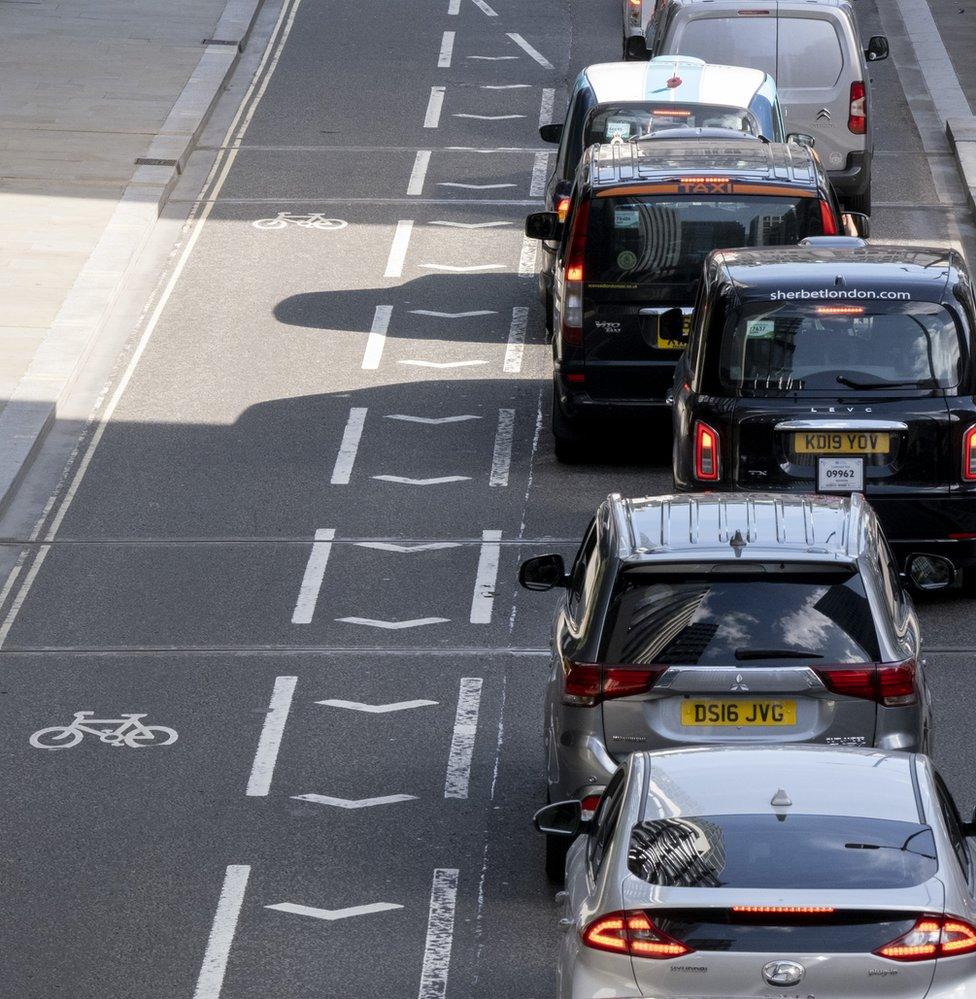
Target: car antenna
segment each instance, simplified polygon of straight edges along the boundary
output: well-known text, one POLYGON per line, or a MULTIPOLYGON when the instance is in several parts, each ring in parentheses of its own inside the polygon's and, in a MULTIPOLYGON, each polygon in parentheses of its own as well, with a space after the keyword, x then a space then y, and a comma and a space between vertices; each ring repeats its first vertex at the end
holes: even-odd
POLYGON ((746 540, 743 537, 740 529, 736 529, 735 533, 730 541, 730 545, 733 549, 737 558, 741 556, 742 552, 747 544, 746 540))
POLYGON ((779 788, 772 798, 770 804, 774 807, 789 807, 793 805, 792 801, 787 793, 784 789, 779 788))

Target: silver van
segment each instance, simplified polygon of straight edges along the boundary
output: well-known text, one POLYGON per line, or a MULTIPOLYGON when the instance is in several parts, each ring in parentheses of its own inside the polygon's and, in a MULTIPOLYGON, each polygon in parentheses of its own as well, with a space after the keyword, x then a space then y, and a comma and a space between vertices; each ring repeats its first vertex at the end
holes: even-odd
POLYGON ((863 52, 852 5, 844 0, 776 0, 744 8, 739 0, 658 0, 645 25, 645 44, 651 56, 676 54, 761 69, 775 78, 789 133, 807 133, 815 138, 816 149, 843 204, 852 211, 871 214, 872 117, 870 111, 870 83, 865 65, 888 57, 888 42, 884 36, 872 36, 863 52))

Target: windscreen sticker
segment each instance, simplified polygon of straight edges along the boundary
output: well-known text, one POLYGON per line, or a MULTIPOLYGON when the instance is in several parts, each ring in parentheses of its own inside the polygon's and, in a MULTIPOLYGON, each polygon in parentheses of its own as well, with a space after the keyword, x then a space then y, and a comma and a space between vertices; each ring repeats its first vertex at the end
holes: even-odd
POLYGON ((614 209, 614 229, 637 229, 639 226, 639 213, 637 209, 619 207, 614 209))
POLYGON ((626 250, 619 253, 617 257, 617 265, 622 270, 631 270, 638 264, 638 256, 632 251, 626 250))
POLYGON ((746 325, 746 334, 747 338, 765 339, 770 339, 774 337, 775 331, 775 322, 770 320, 749 320, 746 325))
POLYGON ((630 137, 632 129, 632 124, 630 121, 610 120, 606 124, 605 137, 607 141, 611 141, 616 138, 625 139, 630 137))

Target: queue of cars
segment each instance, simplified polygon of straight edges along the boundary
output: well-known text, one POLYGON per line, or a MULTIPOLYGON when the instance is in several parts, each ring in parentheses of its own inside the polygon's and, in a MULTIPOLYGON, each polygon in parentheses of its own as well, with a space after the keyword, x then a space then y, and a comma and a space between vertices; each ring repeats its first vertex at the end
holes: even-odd
POLYGON ((976 563, 976 375, 971 357, 976 305, 966 264, 953 249, 869 244, 872 146, 868 65, 889 54, 882 35, 862 44, 847 0, 775 0, 750 9, 730 0, 623 0, 624 63, 590 66, 576 80, 564 125, 542 126, 542 139, 560 145, 542 212, 528 216, 525 233, 543 244, 539 291, 553 352, 552 434, 559 461, 582 461, 608 421, 672 414, 674 494, 634 500, 613 494, 597 509, 571 567, 557 554, 535 556, 521 565, 520 582, 527 590, 563 590, 553 628, 544 728, 547 798, 534 823, 546 836, 546 873, 563 881, 558 999, 793 997, 960 997, 976 994, 976 816, 965 822, 932 763, 933 715, 918 620, 910 595, 955 587, 976 563))

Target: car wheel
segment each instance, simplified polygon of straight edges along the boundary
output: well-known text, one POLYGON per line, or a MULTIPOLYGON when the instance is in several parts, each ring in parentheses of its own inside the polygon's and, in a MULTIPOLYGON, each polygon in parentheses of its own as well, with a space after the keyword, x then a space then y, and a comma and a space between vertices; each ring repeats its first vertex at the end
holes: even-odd
POLYGON ((870 216, 871 212, 871 189, 870 185, 862 192, 858 194, 849 196, 845 199, 845 203, 848 210, 852 212, 858 212, 870 216))
POLYGON ((551 883, 559 885, 563 884, 565 880, 565 863, 571 841, 564 837, 546 836, 545 857, 545 867, 547 878, 551 883))
POLYGON ((584 457, 584 443, 578 424, 565 415, 558 400, 558 392, 554 383, 551 414, 551 426, 554 442, 554 449, 557 460, 565 464, 576 464, 584 457))

